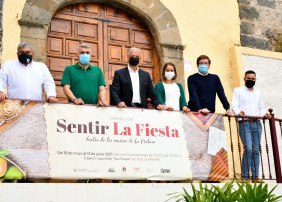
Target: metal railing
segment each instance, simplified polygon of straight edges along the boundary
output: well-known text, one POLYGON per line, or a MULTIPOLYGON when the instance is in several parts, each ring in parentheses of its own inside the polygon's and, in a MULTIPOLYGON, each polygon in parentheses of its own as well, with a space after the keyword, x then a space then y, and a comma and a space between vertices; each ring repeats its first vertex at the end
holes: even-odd
MULTIPOLYGON (((225 130, 227 135, 229 132, 231 154, 227 157, 231 159, 232 168, 229 168, 230 173, 229 176, 231 179, 244 180, 248 179, 259 180, 274 180, 278 183, 282 183, 281 167, 280 154, 282 155, 282 119, 275 118, 273 113, 273 109, 269 109, 269 111, 271 116, 270 120, 263 117, 253 116, 246 116, 243 118, 237 115, 231 116, 223 115, 228 118, 228 123, 229 131, 225 130), (244 151, 245 152, 248 171, 247 172, 247 176, 244 176, 242 159, 244 155, 244 151), (251 157, 248 156, 248 141, 246 141, 248 134, 251 135, 251 145, 251 157), (243 128, 243 142, 240 136, 239 127, 240 121, 243 128), (261 166, 254 166, 254 176, 251 175, 250 164, 259 165, 261 166), (257 137, 254 136, 253 125, 257 127, 255 129, 259 135, 257 137), (250 133, 246 134, 246 127, 249 123, 250 129, 250 133), (256 137, 259 144, 256 150, 255 139, 256 137), (279 128, 281 135, 277 138, 277 129, 279 133, 279 128), (236 151, 239 160, 236 163, 236 151), (235 132, 231 127, 235 125, 236 129, 235 132), (262 127, 258 126, 261 125, 260 120, 262 120, 262 127), (279 151, 279 145, 281 145, 281 149, 279 151), (237 145, 237 151, 235 149, 237 145), (236 141, 233 139, 236 138, 236 141), (260 139, 263 138, 263 141, 260 139), (232 135, 235 133, 236 135, 232 135)), ((147 99, 149 109, 152 109, 151 100, 147 99)))
POLYGON ((276 180, 277 183, 282 183, 280 155, 282 154, 282 148, 279 152, 279 145, 282 145, 282 120, 274 117, 273 110, 269 109, 271 116, 270 120, 262 117, 246 116, 243 118, 236 116, 225 116, 228 120, 228 130, 226 130, 226 134, 228 134, 230 139, 230 149, 231 154, 229 154, 231 168, 229 168, 230 174, 230 178, 235 179, 243 179, 266 180, 276 180), (280 130, 281 135, 277 136, 278 131, 280 130))

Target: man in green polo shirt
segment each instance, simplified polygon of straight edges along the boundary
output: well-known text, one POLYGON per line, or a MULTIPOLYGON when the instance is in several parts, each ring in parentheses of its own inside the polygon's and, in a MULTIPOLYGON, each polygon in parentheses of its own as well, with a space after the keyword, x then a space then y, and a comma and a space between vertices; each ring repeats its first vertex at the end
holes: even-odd
POLYGON ((91 50, 88 44, 81 44, 77 49, 77 54, 79 62, 74 65, 66 67, 64 71, 61 83, 62 87, 63 85, 63 90, 65 94, 68 98, 69 102, 73 102, 75 104, 98 104, 98 94, 100 99, 100 106, 108 106, 106 99, 106 95, 105 82, 102 71, 99 67, 90 65, 89 63, 90 61, 91 50))

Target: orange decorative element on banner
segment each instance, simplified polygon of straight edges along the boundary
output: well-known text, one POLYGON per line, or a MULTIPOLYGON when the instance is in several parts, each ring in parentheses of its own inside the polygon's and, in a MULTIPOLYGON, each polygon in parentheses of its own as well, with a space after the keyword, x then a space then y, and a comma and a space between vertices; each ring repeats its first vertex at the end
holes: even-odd
POLYGON ((188 113, 188 115, 201 129, 205 131, 212 125, 216 118, 217 118, 218 114, 210 113, 206 115, 204 115, 201 113, 188 113))
POLYGON ((216 181, 227 180, 229 176, 228 161, 228 155, 225 149, 223 148, 213 157, 212 162, 212 168, 210 176, 208 181, 216 181))

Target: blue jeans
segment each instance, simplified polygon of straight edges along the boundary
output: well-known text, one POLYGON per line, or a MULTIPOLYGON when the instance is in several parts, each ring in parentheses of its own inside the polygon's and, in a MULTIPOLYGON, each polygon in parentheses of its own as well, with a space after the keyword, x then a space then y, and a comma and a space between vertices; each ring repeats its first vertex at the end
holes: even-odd
POLYGON ((256 173, 258 179, 259 167, 260 159, 259 148, 259 144, 261 137, 262 127, 260 121, 258 123, 258 128, 256 122, 251 122, 251 126, 250 127, 250 122, 244 122, 245 130, 245 136, 244 133, 243 122, 239 122, 239 132, 243 146, 244 150, 242 162, 242 167, 243 177, 244 179, 248 179, 248 174, 251 166, 252 179, 256 179, 256 173), (252 141, 254 142, 254 150, 253 152, 252 145, 252 141), (252 126, 253 140, 252 139, 251 130, 252 126), (247 144, 247 148, 246 150, 245 139, 247 144), (255 159, 254 161, 254 157, 255 155, 255 159))

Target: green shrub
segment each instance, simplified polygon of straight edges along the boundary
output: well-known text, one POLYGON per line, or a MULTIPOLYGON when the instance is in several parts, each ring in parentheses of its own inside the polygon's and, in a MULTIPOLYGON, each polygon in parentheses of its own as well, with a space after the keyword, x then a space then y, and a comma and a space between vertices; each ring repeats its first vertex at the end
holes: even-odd
POLYGON ((178 192, 167 195, 171 196, 167 201, 171 200, 175 200, 177 202, 181 201, 194 202, 233 202, 237 201, 244 202, 255 202, 272 201, 270 202, 278 201, 282 196, 276 196, 272 194, 274 190, 277 186, 275 186, 272 190, 268 191, 268 184, 264 184, 261 181, 258 185, 255 183, 252 185, 249 181, 243 182, 236 182, 238 186, 238 190, 234 188, 234 181, 232 181, 227 183, 222 187, 211 185, 213 186, 209 189, 206 184, 204 188, 201 182, 199 185, 199 190, 197 190, 193 184, 191 184, 193 192, 194 193, 190 195, 183 187, 184 193, 180 193, 178 192))
POLYGON ((183 201, 200 202, 206 202, 213 201, 215 200, 215 196, 214 193, 213 188, 210 190, 208 189, 207 184, 203 188, 201 181, 199 185, 200 189, 201 190, 197 190, 193 184, 191 184, 193 192, 193 195, 190 195, 183 187, 184 193, 185 194, 178 193, 178 192, 170 194, 168 194, 173 196, 169 199, 167 201, 175 198, 176 202, 183 201))
POLYGON ((241 183, 237 182, 238 188, 237 192, 241 193, 238 196, 238 201, 251 202, 262 202, 267 201, 271 202, 278 201, 278 199, 282 197, 282 196, 277 196, 277 197, 273 194, 272 193, 277 186, 277 185, 270 191, 268 193, 268 186, 267 182, 263 187, 263 183, 261 181, 257 187, 257 184, 255 182, 253 186, 248 182, 246 183, 241 183))

